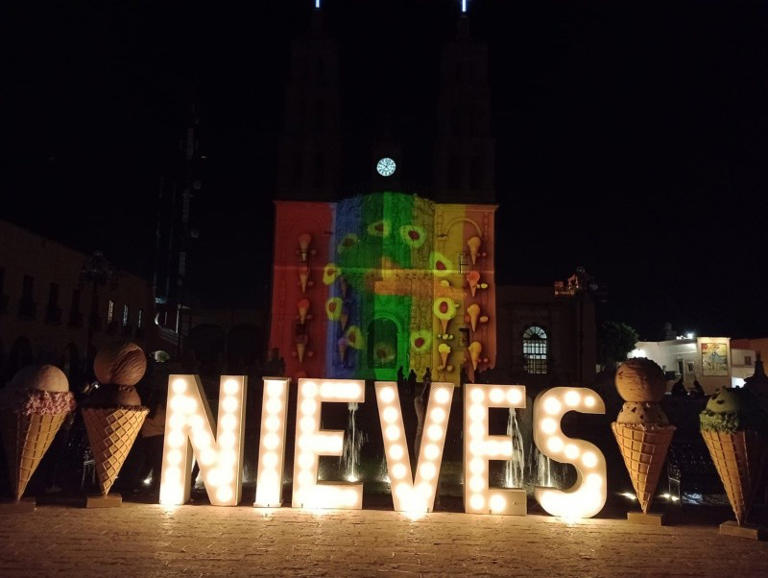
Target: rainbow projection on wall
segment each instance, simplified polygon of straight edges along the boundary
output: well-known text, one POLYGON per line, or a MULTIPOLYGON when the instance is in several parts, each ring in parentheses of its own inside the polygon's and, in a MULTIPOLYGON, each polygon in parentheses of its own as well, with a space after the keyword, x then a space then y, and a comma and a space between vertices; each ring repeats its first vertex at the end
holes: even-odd
POLYGON ((277 201, 270 347, 278 349, 286 364, 287 377, 317 376, 364 379, 395 379, 400 367, 406 376, 412 368, 420 378, 429 367, 434 379, 458 382, 462 367, 470 378, 476 371, 495 366, 496 347, 494 261, 494 205, 440 204, 413 195, 388 192, 352 197, 334 203, 277 201))

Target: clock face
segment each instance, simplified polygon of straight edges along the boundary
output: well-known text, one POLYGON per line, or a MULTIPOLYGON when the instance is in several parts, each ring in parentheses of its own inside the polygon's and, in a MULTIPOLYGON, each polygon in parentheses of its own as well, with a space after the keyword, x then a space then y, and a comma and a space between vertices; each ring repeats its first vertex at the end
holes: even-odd
POLYGON ((394 160, 388 157, 384 157, 379 160, 376 166, 376 170, 381 176, 388 177, 395 173, 396 168, 396 164, 394 160))

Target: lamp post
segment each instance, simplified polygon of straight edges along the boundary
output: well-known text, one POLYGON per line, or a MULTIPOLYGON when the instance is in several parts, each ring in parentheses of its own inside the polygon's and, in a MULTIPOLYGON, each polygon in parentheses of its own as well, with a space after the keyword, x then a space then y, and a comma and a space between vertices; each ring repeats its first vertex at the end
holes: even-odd
POLYGON ((109 284, 111 288, 117 287, 117 272, 113 266, 100 250, 96 250, 85 262, 82 267, 79 276, 81 286, 90 285, 92 290, 91 297, 91 308, 87 326, 87 337, 85 351, 86 368, 88 367, 95 355, 95 349, 93 345, 93 333, 100 328, 100 319, 98 311, 98 288, 109 284))

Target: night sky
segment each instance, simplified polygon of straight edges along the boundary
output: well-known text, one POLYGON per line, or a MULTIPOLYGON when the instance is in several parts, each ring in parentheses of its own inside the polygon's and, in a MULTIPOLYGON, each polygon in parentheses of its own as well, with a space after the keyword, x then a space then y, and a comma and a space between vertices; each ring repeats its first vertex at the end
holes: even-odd
MULTIPOLYGON (((768 310, 764 300, 768 139, 768 3, 727 0, 680 0, 675 2, 474 0, 471 4, 473 36, 490 44, 493 132, 497 140, 498 278, 505 283, 550 284, 583 265, 608 292, 599 317, 629 322, 647 339, 658 339, 664 322, 704 335, 768 336, 768 310)), ((260 305, 269 279, 275 163, 291 40, 308 29, 312 1, 213 2, 137 0, 129 2, 44 2, 3 8, 4 74, 0 83, 3 207, 0 216, 86 251, 101 248, 117 264, 150 277, 156 199, 163 177, 172 172, 190 101, 201 105, 201 148, 208 157, 202 196, 195 201, 202 229, 194 269, 199 288, 209 304, 260 305), (216 276, 222 272, 232 281, 221 289, 216 276)), ((346 145, 376 142, 378 120, 389 116, 405 150, 431 152, 436 122, 437 84, 441 46, 454 36, 457 2, 450 0, 325 0, 326 24, 340 45, 343 119, 346 145)), ((426 161, 415 173, 432 171, 426 161)))

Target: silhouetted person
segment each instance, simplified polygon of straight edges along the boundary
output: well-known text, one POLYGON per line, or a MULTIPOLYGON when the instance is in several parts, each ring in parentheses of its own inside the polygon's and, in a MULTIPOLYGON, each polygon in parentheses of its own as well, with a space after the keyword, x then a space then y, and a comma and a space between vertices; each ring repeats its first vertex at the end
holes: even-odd
POLYGON ((673 384, 670 394, 673 396, 685 396, 687 392, 684 385, 682 377, 673 384))
POLYGON ((282 376, 285 371, 285 363, 283 359, 279 354, 279 348, 271 348, 269 358, 263 367, 264 375, 269 376, 282 376))
POLYGON ((166 411, 166 396, 161 394, 155 403, 141 428, 140 441, 142 445, 144 462, 139 472, 139 483, 143 484, 144 480, 151 474, 151 481, 148 490, 151 494, 159 493, 163 451, 166 411))
POLYGON ((426 406, 428 401, 429 390, 431 382, 431 376, 430 369, 426 368, 423 380, 423 387, 420 394, 414 396, 414 408, 417 420, 417 425, 414 444, 414 448, 415 458, 418 459, 425 417, 426 406))
POLYGON ((417 381, 417 377, 415 371, 411 368, 406 382, 407 386, 406 390, 409 397, 415 395, 415 388, 417 381))
POLYGON ((702 387, 700 383, 695 378, 692 388, 688 394, 691 397, 704 397, 705 394, 702 387))

